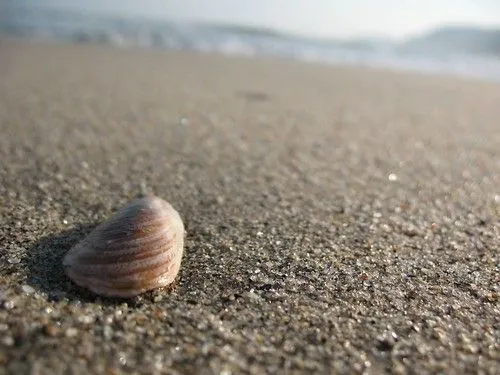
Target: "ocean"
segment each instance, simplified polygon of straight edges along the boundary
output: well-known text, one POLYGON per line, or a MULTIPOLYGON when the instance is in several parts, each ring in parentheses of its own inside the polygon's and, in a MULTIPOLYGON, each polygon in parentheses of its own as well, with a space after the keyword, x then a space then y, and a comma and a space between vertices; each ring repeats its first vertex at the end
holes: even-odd
POLYGON ((18 6, 12 4, 0 6, 0 34, 42 40, 51 40, 78 43, 94 43, 111 45, 122 48, 131 47, 196 51, 253 57, 264 56, 293 59, 303 61, 376 67, 415 71, 434 74, 448 74, 474 77, 489 80, 500 81, 500 55, 485 55, 461 53, 426 53, 408 53, 397 48, 396 44, 382 41, 343 42, 324 40, 287 35, 269 30, 234 26, 185 23, 178 22, 113 16, 39 7, 18 6))

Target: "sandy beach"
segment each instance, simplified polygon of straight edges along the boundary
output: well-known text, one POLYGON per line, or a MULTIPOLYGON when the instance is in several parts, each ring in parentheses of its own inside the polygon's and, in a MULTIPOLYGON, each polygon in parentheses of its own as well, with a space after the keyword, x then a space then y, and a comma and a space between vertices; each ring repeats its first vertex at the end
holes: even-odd
POLYGON ((500 229, 500 84, 463 79, 351 67, 307 64, 282 60, 233 58, 204 54, 133 49, 122 50, 103 46, 50 44, 0 38, 0 374, 303 374, 356 374, 497 373, 500 366, 500 274, 499 265, 500 229), (98 297, 74 285, 63 273, 61 261, 65 253, 95 227, 132 199, 151 192, 169 201, 180 212, 187 230, 185 254, 176 287, 170 292, 156 291, 127 301, 98 297))

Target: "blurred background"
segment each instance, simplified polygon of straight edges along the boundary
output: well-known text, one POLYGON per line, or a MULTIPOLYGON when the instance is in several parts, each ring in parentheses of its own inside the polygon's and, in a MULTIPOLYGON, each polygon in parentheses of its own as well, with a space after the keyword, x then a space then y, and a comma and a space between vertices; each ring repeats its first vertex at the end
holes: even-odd
POLYGON ((0 33, 12 36, 83 43, 107 44, 116 46, 187 50, 249 56, 270 56, 328 63, 343 63, 438 73, 467 75, 500 81, 500 0, 423 0, 419 1, 399 0, 318 0, 300 1, 278 0, 172 0, 168 1, 160 0, 0 0, 0 33))

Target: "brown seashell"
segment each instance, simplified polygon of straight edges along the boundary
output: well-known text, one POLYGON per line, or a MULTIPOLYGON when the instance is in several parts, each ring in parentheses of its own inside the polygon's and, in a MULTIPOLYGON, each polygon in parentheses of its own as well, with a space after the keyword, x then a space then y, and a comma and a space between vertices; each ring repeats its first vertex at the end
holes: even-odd
POLYGON ((72 248, 64 257, 63 264, 66 273, 73 282, 94 292, 101 295, 121 297, 131 297, 149 290, 167 286, 173 282, 179 270, 183 253, 184 225, 177 211, 167 202, 157 197, 145 197, 133 201, 95 229, 83 240, 72 248))

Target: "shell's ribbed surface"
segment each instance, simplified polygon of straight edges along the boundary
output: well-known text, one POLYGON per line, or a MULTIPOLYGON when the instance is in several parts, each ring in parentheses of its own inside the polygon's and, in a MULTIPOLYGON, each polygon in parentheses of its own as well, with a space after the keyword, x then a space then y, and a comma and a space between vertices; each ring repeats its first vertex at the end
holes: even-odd
POLYGON ((179 270, 183 252, 184 227, 180 216, 170 204, 157 197, 145 197, 133 201, 108 220, 99 226, 66 254, 63 263, 66 273, 76 284, 89 289, 95 293, 108 296, 131 297, 152 289, 166 286, 173 282, 179 270))

